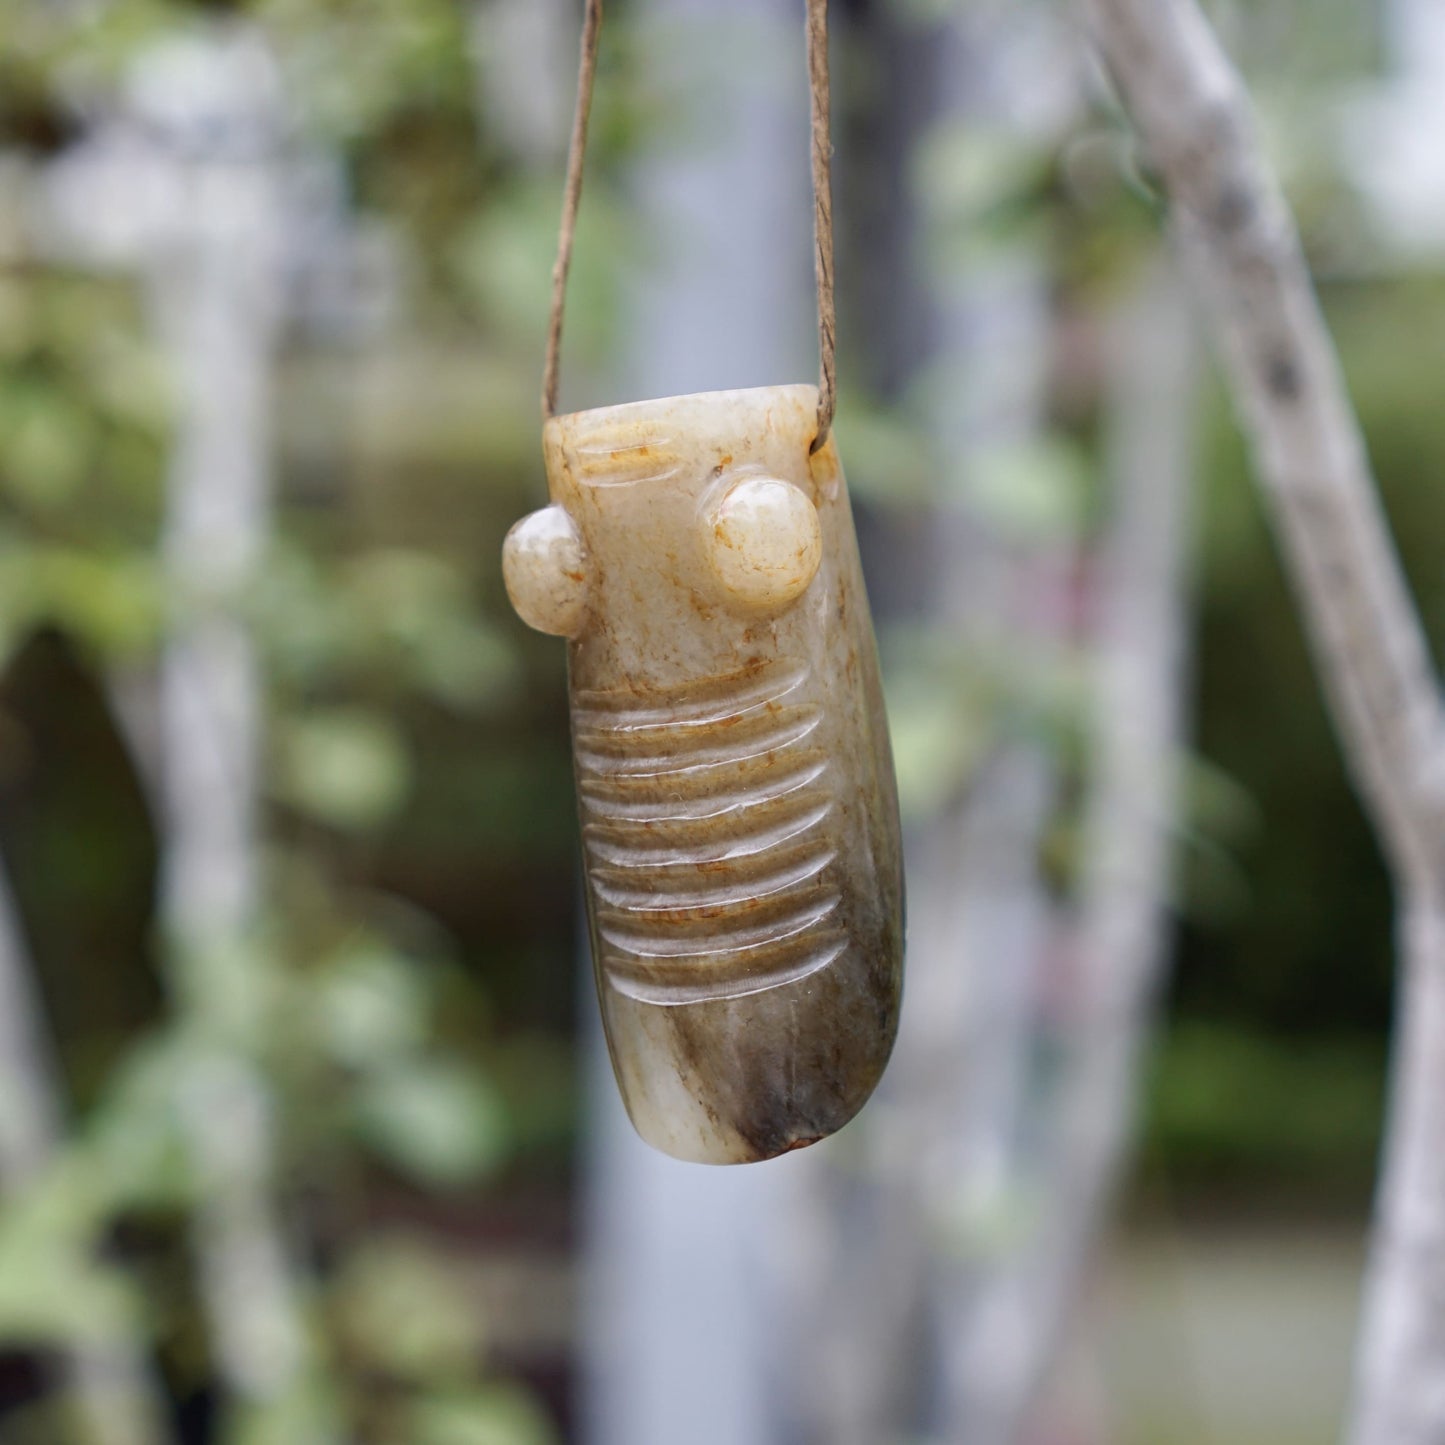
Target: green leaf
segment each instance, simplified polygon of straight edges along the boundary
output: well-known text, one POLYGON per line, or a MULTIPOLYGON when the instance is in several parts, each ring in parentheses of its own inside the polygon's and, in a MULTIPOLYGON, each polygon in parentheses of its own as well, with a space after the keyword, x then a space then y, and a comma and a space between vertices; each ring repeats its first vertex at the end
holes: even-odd
POLYGON ((130 1338, 137 1332, 139 1311, 136 1296, 121 1272, 74 1252, 55 1249, 9 1248, 0 1240, 0 1340, 30 1346, 60 1346, 83 1342, 100 1342, 130 1338))
POLYGON ((557 1438, 554 1428, 536 1404, 519 1389, 499 1383, 439 1398, 434 1397, 418 1402, 409 1413, 405 1438, 408 1445, 553 1445, 557 1438))
POLYGON ((121 1271, 101 1263, 96 1256, 96 1236, 105 1218, 106 1204, 93 1174, 77 1155, 65 1156, 0 1213, 0 1340, 31 1346, 65 1345, 85 1341, 100 1342, 134 1336, 141 1324, 139 1300, 121 1271))
POLYGON ((362 650, 361 625, 346 597, 340 596, 310 556, 296 546, 279 543, 270 550, 265 563, 266 587, 254 589, 249 601, 250 610, 277 673, 302 686, 312 685, 355 661, 362 650))
POLYGON ((149 433, 160 433, 170 418, 173 398, 168 373, 159 355, 139 337, 116 332, 104 336, 93 346, 87 359, 86 378, 91 389, 90 400, 116 424, 133 426, 149 433))
POLYGON ((136 1061, 111 1085, 89 1133, 86 1152, 113 1207, 165 1209, 182 1206, 192 1199, 195 1181, 189 1150, 175 1114, 173 1091, 175 1082, 162 1060, 148 1057, 136 1061))
POLYGON ((914 189, 932 215, 967 220, 1018 201, 1045 174, 1051 159, 1049 151, 1014 128, 981 126, 975 116, 968 119, 936 125, 919 146, 914 163, 914 189))
POLYGON ((280 794, 286 802, 321 821, 342 829, 365 830, 382 822, 403 803, 411 782, 410 758, 399 732, 387 722, 359 708, 320 709, 290 723, 282 733, 280 794))
POLYGON ((1081 526, 1089 474, 1087 461, 1076 447, 1057 439, 1042 439, 1028 443, 995 449, 967 458, 954 480, 955 487, 990 521, 1013 536, 1040 538, 1068 536, 1081 526))
POLYGON ((70 499, 83 481, 94 444, 94 423, 86 408, 59 389, 43 385, 13 386, 4 396, 4 405, 0 407, 0 477, 8 494, 37 507, 53 507, 70 499))
POLYGON ((482 1323, 455 1264, 419 1239, 395 1238, 374 1240, 362 1246, 348 1260, 336 1287, 334 1304, 348 1345, 368 1366, 415 1384, 459 1383, 472 1377, 484 1346, 482 1323))
POLYGON ((286 984, 283 960, 278 956, 274 940, 259 931, 172 939, 172 973, 183 993, 194 1035, 188 1039, 177 1039, 178 1066, 191 1067, 220 1040, 243 1051, 258 1050, 268 1038, 274 1018, 286 999, 286 984))
POLYGON ((161 586, 152 562, 141 554, 89 551, 66 547, 32 547, 7 550, 0 558, 0 593, 13 595, 33 616, 47 618, 104 654, 126 656, 147 649, 159 635, 162 615, 161 586))
POLYGON ((324 1380, 313 1373, 303 1377, 278 1398, 269 1399, 263 1406, 254 1404, 233 1406, 223 1427, 221 1437, 225 1445, 295 1445, 304 1442, 342 1438, 336 1399, 324 1380))
POLYGON ((849 486, 854 495, 885 504, 915 503, 933 498, 935 469, 925 433, 905 417, 883 409, 854 402, 841 405, 836 428, 840 453, 847 458, 849 486))
POLYGON ((358 1117, 364 1139, 395 1166, 422 1180, 440 1186, 457 1186, 478 1176, 501 1161, 509 1141, 504 1112, 496 1092, 477 1073, 457 1063, 420 1059, 390 1069, 370 1082, 359 1094, 358 1117))
POLYGON ((341 1064, 361 1070, 392 1062, 399 1055, 416 1050, 423 1040, 428 1006, 421 978, 412 962, 373 943, 363 943, 336 958, 318 982, 315 997, 317 1035, 331 1056, 341 1064))
POLYGON ((906 817, 927 817, 944 805, 971 773, 993 731, 984 700, 975 701, 960 695, 958 690, 937 685, 937 678, 895 677, 888 688, 888 712, 901 809, 906 817))
POLYGON ((360 618, 375 640, 398 656, 420 686, 452 705, 473 706, 509 686, 516 678, 516 661, 512 646, 495 626, 476 617, 459 571, 440 558, 416 550, 380 548, 350 562, 344 584, 355 617, 360 618))
POLYGON ((9 363, 20 359, 34 344, 38 333, 36 312, 31 287, 17 279, 6 278, 0 281, 0 362, 9 363))
POLYGON ((477 620, 448 619, 417 640, 414 656, 418 684, 443 702, 460 709, 477 707, 510 689, 518 679, 519 671, 514 647, 494 628, 477 620))

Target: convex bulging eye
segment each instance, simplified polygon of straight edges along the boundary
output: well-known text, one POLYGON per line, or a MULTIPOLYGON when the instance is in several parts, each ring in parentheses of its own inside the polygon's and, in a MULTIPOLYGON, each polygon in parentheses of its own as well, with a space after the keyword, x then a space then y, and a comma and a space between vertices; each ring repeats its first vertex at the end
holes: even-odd
POLYGON ((749 608, 776 609, 794 602, 806 591, 818 571, 823 551, 818 511, 804 492, 790 481, 753 474, 726 486, 705 504, 701 518, 704 552, 722 589, 732 602, 749 608))
POLYGON ((553 504, 527 515, 508 531, 503 550, 503 577, 508 596, 521 619, 539 632, 574 638, 581 630, 588 614, 590 571, 580 535, 566 509, 553 504))

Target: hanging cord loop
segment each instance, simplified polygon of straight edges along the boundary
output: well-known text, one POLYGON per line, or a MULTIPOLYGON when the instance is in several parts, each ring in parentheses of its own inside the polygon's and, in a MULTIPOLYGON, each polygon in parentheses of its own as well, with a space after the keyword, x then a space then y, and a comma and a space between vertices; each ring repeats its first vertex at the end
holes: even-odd
MULTIPOLYGON (((827 0, 807 0, 807 55, 811 102, 811 167, 814 202, 815 265, 817 281, 820 366, 817 430, 810 451, 821 449, 831 432, 836 404, 836 314, 834 284, 831 161, 832 152, 827 0)), ((559 360, 567 281, 573 252, 603 12, 603 0, 586 0, 579 68, 576 108, 569 146, 557 258, 554 265, 542 389, 543 420, 555 415, 559 378, 559 360)))

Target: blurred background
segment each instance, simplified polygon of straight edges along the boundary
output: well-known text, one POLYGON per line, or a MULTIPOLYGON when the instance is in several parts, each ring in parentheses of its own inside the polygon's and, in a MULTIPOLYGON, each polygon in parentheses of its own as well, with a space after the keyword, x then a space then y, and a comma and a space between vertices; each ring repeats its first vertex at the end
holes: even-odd
MULTIPOLYGON (((816 1149, 736 1171, 673 1164, 631 1136, 600 1045, 582 935, 562 646, 514 619, 499 578, 506 528, 545 499, 536 397, 581 13, 574 0, 260 0, 251 6, 123 0, 3 0, 0 29, 0 1438, 8 1445, 902 1445, 1299 1445, 1334 1438, 1348 1383, 1358 1276, 1380 1128, 1392 985, 1385 877, 1344 775, 1241 447, 1164 243, 1160 199, 1064 7, 1039 0, 838 0, 832 5, 841 396, 838 423, 880 641, 908 839, 910 940, 903 1030, 888 1078, 860 1119, 816 1149)), ((568 318, 562 408, 812 378, 816 369, 801 0, 614 0, 608 10, 568 318)), ((1209 9, 1245 70, 1295 206, 1427 628, 1445 628, 1445 408, 1444 17, 1430 0, 1221 0, 1209 9)))

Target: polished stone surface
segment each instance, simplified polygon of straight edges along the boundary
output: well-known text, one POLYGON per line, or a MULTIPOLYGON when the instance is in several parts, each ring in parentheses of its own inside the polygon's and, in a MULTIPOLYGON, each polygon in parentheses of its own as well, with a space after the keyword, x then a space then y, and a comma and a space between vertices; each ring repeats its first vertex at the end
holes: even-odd
POLYGON ((535 627, 568 636, 572 726, 594 960, 609 1048, 629 1114, 646 1140, 681 1159, 719 1163, 761 1160, 816 1141, 848 1122, 875 1088, 893 1043, 901 994, 903 903, 897 804, 873 638, 844 480, 832 439, 811 457, 817 391, 808 385, 687 396, 554 418, 543 434, 552 505, 517 524, 506 542, 503 572, 517 611, 535 627))

